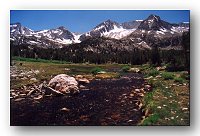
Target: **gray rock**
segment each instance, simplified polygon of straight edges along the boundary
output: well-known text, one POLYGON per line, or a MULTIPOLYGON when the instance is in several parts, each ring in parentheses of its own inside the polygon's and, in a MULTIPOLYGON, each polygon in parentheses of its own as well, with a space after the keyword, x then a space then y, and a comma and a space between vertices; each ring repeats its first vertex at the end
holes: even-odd
POLYGON ((152 89, 151 85, 145 85, 144 88, 145 91, 151 91, 152 89))
POLYGON ((103 71, 99 71, 99 72, 96 73, 98 74, 105 74, 107 72, 103 71))
POLYGON ((16 74, 12 74, 14 75, 11 75, 11 77, 15 78, 19 75, 16 74))
POLYGON ((43 98, 43 97, 44 96, 40 95, 36 97, 34 97, 34 100, 39 100, 43 98))
POLYGON ((27 77, 23 77, 20 79, 24 80, 27 80, 27 77))
POLYGON ((60 111, 69 112, 71 110, 65 107, 61 109, 60 110, 60 111))
POLYGON ((69 76, 65 74, 61 74, 56 76, 50 80, 48 85, 50 88, 56 90, 53 92, 57 91, 60 92, 64 94, 73 93, 71 94, 77 93, 79 92, 78 83, 74 77, 69 76))
POLYGON ((80 89, 84 89, 86 87, 82 85, 79 86, 80 89))
POLYGON ((138 73, 140 72, 140 69, 138 68, 131 68, 127 71, 131 72, 138 73))
POLYGON ((76 75, 75 79, 77 80, 79 84, 87 84, 91 82, 87 79, 83 77, 85 76, 80 75, 76 75))
POLYGON ((85 78, 84 78, 80 79, 78 79, 79 84, 87 84, 91 82, 87 79, 85 78))
POLYGON ((63 69, 66 71, 70 71, 70 69, 68 68, 63 69))
POLYGON ((15 99, 15 101, 16 102, 26 99, 24 98, 19 98, 15 99))
POLYGON ((35 93, 36 91, 37 90, 33 90, 29 91, 30 92, 26 95, 29 96, 35 93))
POLYGON ((35 70, 34 72, 35 74, 39 74, 41 72, 39 70, 35 70))

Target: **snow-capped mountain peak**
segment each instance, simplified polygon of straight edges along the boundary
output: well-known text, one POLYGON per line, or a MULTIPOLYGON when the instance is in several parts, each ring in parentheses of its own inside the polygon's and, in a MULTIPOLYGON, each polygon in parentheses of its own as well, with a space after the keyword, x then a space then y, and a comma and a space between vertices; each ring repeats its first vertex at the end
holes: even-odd
POLYGON ((49 44, 50 41, 51 42, 58 44, 65 44, 80 43, 80 40, 78 40, 80 36, 80 35, 75 34, 66 29, 64 26, 61 26, 57 28, 53 29, 37 31, 34 31, 25 27, 23 27, 20 23, 10 24, 10 36, 11 40, 15 41, 15 40, 23 38, 30 39, 35 39, 35 41, 30 42, 27 40, 28 43, 35 44, 49 44), (47 41, 48 43, 46 43, 47 41))
POLYGON ((11 24, 10 27, 10 31, 11 33, 16 35, 17 34, 22 34, 29 35, 33 33, 33 30, 32 30, 21 25, 21 23, 13 23, 15 24, 11 24))
POLYGON ((126 22, 121 24, 116 22, 109 19, 110 20, 107 20, 101 23, 95 27, 90 31, 80 36, 80 39, 81 41, 86 39, 90 37, 107 37, 116 39, 120 39, 130 34, 137 29, 137 28, 141 22, 142 21, 136 21, 126 22))
POLYGON ((148 17, 148 18, 141 22, 141 24, 137 27, 141 30, 145 30, 150 31, 150 30, 159 31, 157 30, 163 29, 170 30, 172 28, 172 24, 169 23, 162 20, 161 20, 159 16, 155 15, 154 16, 153 14, 148 17))

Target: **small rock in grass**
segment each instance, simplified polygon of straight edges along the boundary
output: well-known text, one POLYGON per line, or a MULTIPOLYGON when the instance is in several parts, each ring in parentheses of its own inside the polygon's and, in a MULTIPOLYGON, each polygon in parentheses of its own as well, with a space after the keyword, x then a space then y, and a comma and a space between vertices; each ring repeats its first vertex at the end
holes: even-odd
POLYGON ((139 93, 137 94, 141 97, 144 97, 144 94, 143 93, 139 93))
POLYGON ((140 69, 138 68, 131 68, 127 71, 131 72, 138 73, 140 72, 140 69))
POLYGON ((151 76, 144 79, 148 80, 154 77, 152 76, 151 76))
POLYGON ((188 110, 188 108, 182 108, 182 111, 188 110))
POLYGON ((162 76, 161 75, 157 75, 156 78, 161 78, 162 76))
POLYGON ((103 71, 99 71, 99 72, 96 73, 98 74, 105 74, 107 72, 103 71))
POLYGON ((22 77, 21 80, 27 80, 27 77, 22 77))
POLYGON ((151 91, 152 89, 151 85, 148 85, 148 84, 144 86, 144 90, 147 91, 151 91))
POLYGON ((39 70, 35 70, 34 72, 35 74, 39 74, 41 72, 39 70))
POLYGON ((171 120, 169 118, 165 118, 165 120, 171 120))
POLYGON ((159 109, 163 108, 161 106, 157 106, 158 110, 159 109))
POLYGON ((70 69, 68 68, 63 69, 66 71, 70 71, 70 69))
POLYGON ((135 92, 140 92, 140 89, 135 89, 135 92))

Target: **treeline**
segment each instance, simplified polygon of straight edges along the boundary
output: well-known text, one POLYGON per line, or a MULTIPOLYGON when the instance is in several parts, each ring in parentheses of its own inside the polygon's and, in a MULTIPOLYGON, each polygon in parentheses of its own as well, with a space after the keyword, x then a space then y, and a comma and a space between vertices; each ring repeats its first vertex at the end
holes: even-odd
POLYGON ((74 46, 70 47, 58 48, 45 48, 33 47, 25 45, 11 45, 11 56, 16 56, 28 58, 33 58, 37 59, 38 58, 50 60, 57 60, 75 63, 93 63, 97 64, 108 63, 133 64, 140 64, 147 63, 149 60, 151 52, 147 50, 142 50, 136 49, 132 51, 126 51, 124 50, 115 52, 111 50, 100 50, 97 52, 90 51, 86 51, 81 47, 74 46))
MULTIPOLYGON (((182 50, 174 50, 176 49, 168 50, 160 50, 159 48, 160 46, 158 42, 153 45, 151 50, 142 50, 137 48, 130 50, 132 51, 126 50, 121 50, 118 48, 113 48, 108 46, 107 48, 103 48, 103 47, 97 44, 98 45, 93 45, 92 50, 87 50, 86 45, 79 44, 71 45, 61 48, 42 48, 34 46, 21 44, 23 45, 13 45, 11 41, 11 57, 16 56, 28 58, 33 58, 37 59, 38 58, 50 60, 57 60, 70 62, 75 63, 96 63, 94 64, 110 63, 131 64, 135 65, 147 63, 150 63, 157 66, 161 65, 161 63, 165 63, 170 65, 174 67, 182 67, 182 69, 189 69, 189 57, 190 41, 190 37, 189 33, 185 33, 184 35, 183 33, 182 47, 183 45, 182 50)), ((90 42, 90 46, 92 45, 90 42)))

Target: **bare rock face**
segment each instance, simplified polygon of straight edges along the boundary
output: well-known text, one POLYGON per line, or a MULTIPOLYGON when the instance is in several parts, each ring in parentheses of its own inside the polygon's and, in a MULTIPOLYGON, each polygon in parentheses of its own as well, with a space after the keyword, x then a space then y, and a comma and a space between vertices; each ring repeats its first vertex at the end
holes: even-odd
POLYGON ((48 86, 55 90, 60 92, 64 94, 66 94, 70 93, 74 94, 79 92, 78 83, 74 77, 71 77, 65 74, 61 74, 56 76, 50 80, 48 86))

